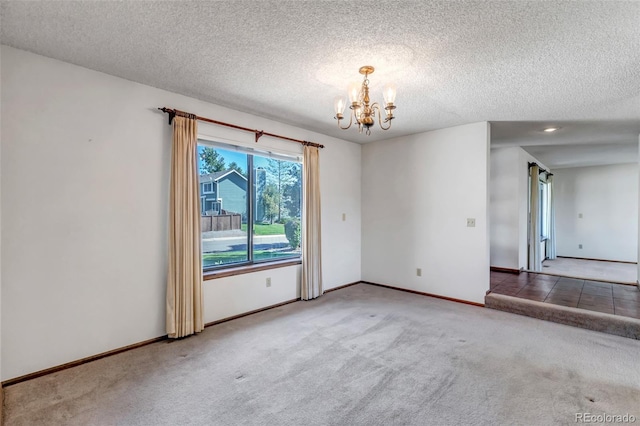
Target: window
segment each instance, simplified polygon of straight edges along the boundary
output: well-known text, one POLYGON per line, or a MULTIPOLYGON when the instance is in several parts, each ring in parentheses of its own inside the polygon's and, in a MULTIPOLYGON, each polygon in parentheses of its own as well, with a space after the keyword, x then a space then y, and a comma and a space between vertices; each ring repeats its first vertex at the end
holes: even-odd
POLYGON ((257 152, 246 149, 200 140, 198 146, 198 160, 200 180, 202 218, 201 219, 203 266, 205 270, 300 257, 302 178, 302 168, 298 159, 274 154, 257 152))
POLYGON ((215 200, 210 200, 204 199, 204 208, 206 213, 204 214, 220 214, 221 210, 221 201, 215 200))
POLYGON ((549 183, 541 180, 539 183, 539 202, 540 212, 539 210, 541 240, 543 241, 549 238, 550 234, 550 200, 549 183))

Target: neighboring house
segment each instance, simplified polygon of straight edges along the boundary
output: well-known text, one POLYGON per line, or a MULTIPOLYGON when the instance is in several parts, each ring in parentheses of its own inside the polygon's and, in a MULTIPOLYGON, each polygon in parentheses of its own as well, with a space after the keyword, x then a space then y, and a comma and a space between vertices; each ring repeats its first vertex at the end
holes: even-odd
POLYGON ((201 211, 202 215, 219 215, 223 210, 228 213, 233 213, 245 215, 247 202, 246 198, 247 190, 247 178, 234 169, 228 170, 199 176, 201 204, 201 211))

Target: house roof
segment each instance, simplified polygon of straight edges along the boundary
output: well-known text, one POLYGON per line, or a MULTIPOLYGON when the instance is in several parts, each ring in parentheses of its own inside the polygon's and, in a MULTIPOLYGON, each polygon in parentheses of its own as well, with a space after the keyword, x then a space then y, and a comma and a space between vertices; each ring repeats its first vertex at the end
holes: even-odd
POLYGON ((218 181, 223 178, 233 173, 237 174, 239 176, 246 181, 247 178, 234 169, 228 169, 230 170, 216 172, 209 174, 199 175, 199 183, 208 182, 213 182, 218 181))

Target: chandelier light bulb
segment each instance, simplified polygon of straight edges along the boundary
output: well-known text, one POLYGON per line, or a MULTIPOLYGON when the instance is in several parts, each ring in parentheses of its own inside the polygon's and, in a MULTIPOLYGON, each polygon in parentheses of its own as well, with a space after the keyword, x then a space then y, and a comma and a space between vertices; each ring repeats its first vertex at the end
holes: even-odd
POLYGON ((334 107, 336 115, 337 116, 341 116, 343 113, 345 109, 346 105, 344 97, 340 96, 337 96, 334 100, 334 107))
POLYGON ((393 105, 395 102, 396 94, 397 92, 395 84, 390 83, 384 86, 383 93, 384 100, 386 105, 393 105))
POLYGON ((351 104, 357 103, 359 100, 359 98, 361 86, 360 84, 356 82, 351 82, 353 83, 350 83, 348 88, 349 98, 351 104))

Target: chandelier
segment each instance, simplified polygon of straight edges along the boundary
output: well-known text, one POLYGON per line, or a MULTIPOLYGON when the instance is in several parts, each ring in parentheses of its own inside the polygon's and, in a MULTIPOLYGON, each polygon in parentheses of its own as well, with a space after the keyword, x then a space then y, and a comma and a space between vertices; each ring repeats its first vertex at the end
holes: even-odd
POLYGON ((350 84, 348 92, 351 105, 349 107, 351 110, 349 124, 345 127, 341 127, 341 122, 346 105, 344 98, 339 96, 335 98, 334 105, 336 114, 334 118, 338 120, 338 127, 344 130, 349 129, 355 120, 358 126, 359 134, 365 130, 366 135, 370 135, 371 129, 375 122, 377 112, 378 122, 379 126, 384 130, 388 130, 391 126, 391 120, 394 118, 393 111, 396 107, 394 104, 396 95, 396 87, 391 84, 386 85, 383 90, 385 118, 381 118, 381 106, 376 102, 370 104, 369 89, 369 82, 368 75, 374 73, 374 66, 362 66, 358 71, 365 76, 361 86, 357 83, 350 84), (386 127, 382 123, 389 123, 386 127))

